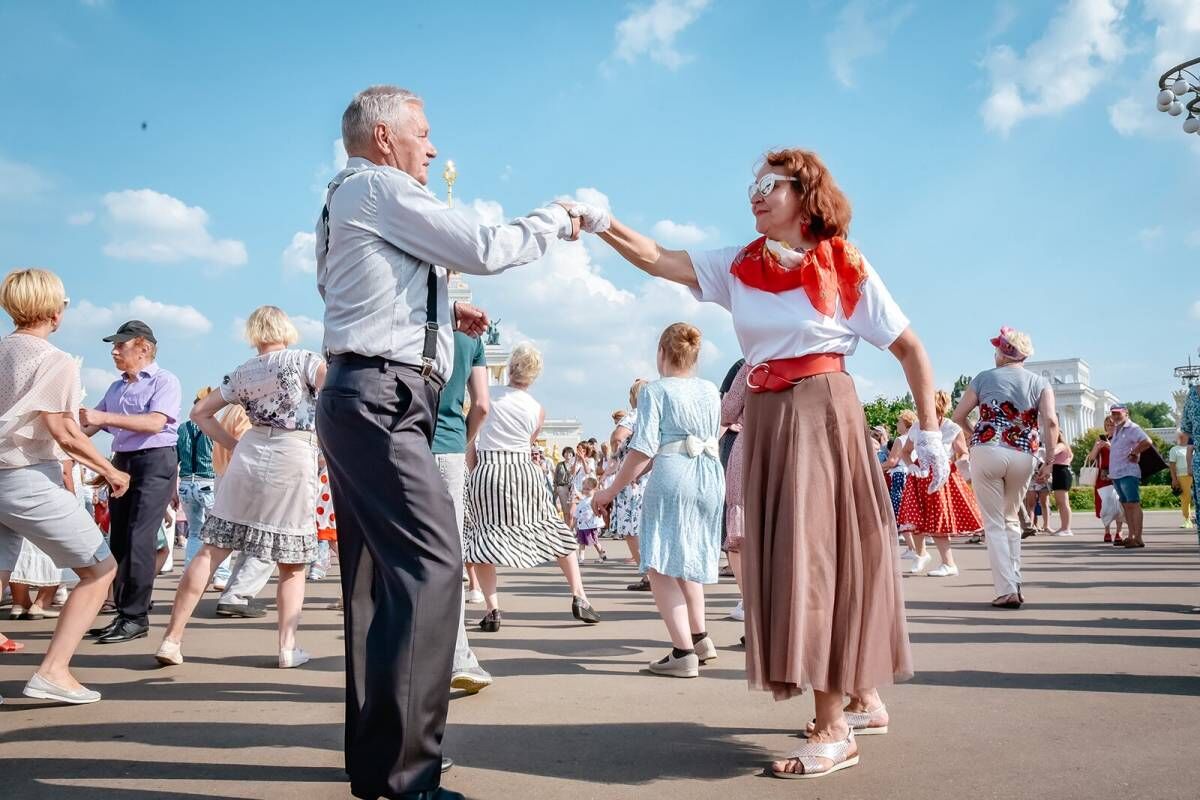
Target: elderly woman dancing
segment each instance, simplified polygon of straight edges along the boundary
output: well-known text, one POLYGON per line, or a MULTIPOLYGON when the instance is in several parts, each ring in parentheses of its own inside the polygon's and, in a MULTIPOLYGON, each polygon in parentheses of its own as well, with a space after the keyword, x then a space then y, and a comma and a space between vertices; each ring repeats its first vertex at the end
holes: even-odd
POLYGON ((278 563, 280 575, 277 591, 280 668, 298 667, 310 658, 294 641, 304 599, 306 567, 317 559, 316 515, 318 484, 318 451, 315 432, 316 393, 324 383, 327 365, 316 353, 292 348, 300 336, 285 312, 272 305, 256 308, 246 323, 246 337, 259 353, 224 377, 219 391, 206 396, 192 409, 191 418, 216 444, 234 451, 218 490, 213 509, 201 533, 202 546, 185 571, 178 588, 169 625, 155 658, 164 665, 182 664, 182 632, 218 565, 233 551, 278 563), (214 416, 229 403, 244 406, 253 427, 237 440, 214 416))
POLYGON ((497 632, 503 621, 498 599, 496 565, 529 569, 555 559, 571 587, 573 617, 590 625, 601 620, 588 601, 577 562, 575 537, 557 514, 540 470, 532 461, 529 450, 539 437, 545 418, 544 410, 528 391, 542 372, 543 360, 539 350, 524 342, 515 346, 509 361, 509 385, 490 390, 490 410, 472 446, 475 455, 468 454, 468 463, 475 463, 466 487, 470 516, 465 531, 464 562, 475 566, 488 611, 479 626, 483 632, 497 632))
POLYGON ((116 573, 116 563, 96 523, 72 493, 64 488, 61 461, 68 457, 98 473, 111 489, 111 497, 124 496, 131 478, 100 455, 77 423, 82 397, 79 368, 74 359, 48 342, 48 337, 60 327, 68 302, 62 282, 53 272, 37 269, 11 271, 0 287, 0 304, 15 322, 15 330, 0 340, 0 589, 7 583, 25 538, 38 547, 60 568, 72 568, 81 579, 66 602, 43 660, 24 688, 25 696, 69 704, 88 704, 102 699, 100 693, 82 686, 69 671, 70 661, 87 628, 99 610, 116 573))
POLYGON ((642 271, 689 287, 697 298, 727 308, 750 368, 744 427, 745 451, 743 571, 749 684, 784 700, 813 688, 817 715, 806 745, 771 766, 774 776, 789 778, 816 778, 858 763, 856 733, 885 732, 889 720, 876 688, 912 673, 896 553, 896 527, 884 478, 870 449, 863 411, 843 362, 862 338, 893 353, 902 364, 918 408, 917 457, 935 473, 930 489, 939 490, 950 472, 933 405, 932 371, 922 344, 876 272, 847 237, 851 206, 816 153, 798 149, 768 152, 748 192, 759 238, 745 246, 706 252, 671 251, 593 207, 575 206, 585 229, 596 233, 642 271))

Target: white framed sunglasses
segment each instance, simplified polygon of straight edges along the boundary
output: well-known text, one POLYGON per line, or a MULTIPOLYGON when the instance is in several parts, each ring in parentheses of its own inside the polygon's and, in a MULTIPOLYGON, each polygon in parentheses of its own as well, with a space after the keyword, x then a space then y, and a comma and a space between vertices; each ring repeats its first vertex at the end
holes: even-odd
POLYGON ((771 173, 767 173, 756 181, 751 183, 748 187, 748 194, 749 198, 752 202, 760 195, 765 198, 772 193, 778 182, 785 181, 796 182, 796 178, 771 173))

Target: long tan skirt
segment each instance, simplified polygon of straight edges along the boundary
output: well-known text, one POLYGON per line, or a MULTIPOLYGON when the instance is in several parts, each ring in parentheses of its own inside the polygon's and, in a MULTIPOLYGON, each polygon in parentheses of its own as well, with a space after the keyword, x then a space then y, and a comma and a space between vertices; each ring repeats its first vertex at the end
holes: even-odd
POLYGON ((787 392, 748 394, 742 438, 745 442, 743 567, 748 682, 752 688, 770 691, 779 701, 803 693, 806 689, 851 694, 911 677, 912 667, 897 554, 897 530, 888 490, 870 447, 863 411, 850 375, 834 372, 805 379, 787 392))

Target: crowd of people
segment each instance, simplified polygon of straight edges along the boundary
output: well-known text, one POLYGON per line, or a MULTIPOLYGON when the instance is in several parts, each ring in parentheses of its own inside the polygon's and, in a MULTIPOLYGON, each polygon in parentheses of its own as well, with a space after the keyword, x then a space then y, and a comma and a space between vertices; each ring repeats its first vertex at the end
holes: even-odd
MULTIPOLYGON (((859 736, 888 733, 889 714, 880 691, 913 673, 900 571, 953 579, 959 542, 983 542, 992 568, 992 606, 1015 610, 1025 603, 1020 543, 1058 507, 1058 536, 1071 536, 1071 450, 1059 429, 1052 385, 1024 366, 1034 350, 1029 335, 1004 327, 990 342, 994 362, 972 380, 957 403, 936 388, 926 350, 874 267, 849 240, 850 203, 815 153, 791 148, 765 153, 747 193, 758 238, 744 246, 708 251, 667 249, 596 206, 558 202, 505 225, 483 226, 441 202, 425 187, 434 150, 420 98, 387 85, 357 94, 342 118, 349 162, 330 183, 316 238, 318 288, 326 305, 323 354, 297 348, 298 331, 282 310, 268 304, 249 314, 245 336, 256 352, 183 409, 180 380, 159 364, 158 341, 149 325, 132 319, 107 338, 119 376, 96 405, 84 405, 77 361, 50 343, 69 303, 62 280, 46 269, 13 270, 0 288, 0 302, 17 328, 0 342, 0 582, 11 587, 14 619, 59 617, 47 654, 23 690, 29 697, 85 705, 101 697, 70 674, 70 659, 85 636, 102 646, 148 637, 152 589, 174 546, 173 525, 186 529, 184 566, 154 659, 166 669, 183 663, 185 629, 207 587, 221 588, 220 617, 262 617, 268 612, 256 598, 277 570, 278 667, 299 668, 311 658, 299 642, 306 581, 325 577, 337 552, 345 626, 347 770, 355 797, 459 797, 439 785, 451 763, 440 749, 450 689, 480 692, 494 681, 470 648, 466 607, 483 604, 478 633, 501 630, 501 568, 523 570, 554 562, 564 575, 573 619, 584 626, 601 623, 580 570, 589 552, 604 562, 607 540, 624 540, 638 575, 629 590, 649 592, 663 622, 666 651, 646 664, 652 675, 694 679, 718 653, 708 630, 704 588, 718 582, 723 557, 738 585, 748 684, 782 701, 812 691, 816 708, 802 744, 769 767, 778 778, 820 778, 860 763, 859 736), (543 355, 527 342, 513 347, 504 386, 489 386, 482 344, 486 312, 448 299, 445 267, 485 276, 527 263, 582 232, 595 235, 634 267, 728 310, 743 353, 719 387, 695 374, 704 335, 686 321, 667 326, 656 343, 658 377, 635 380, 608 436, 553 452, 539 445, 546 412, 535 396, 543 355), (894 425, 869 428, 845 362, 861 339, 896 356, 915 403, 894 425), (112 435, 112 457, 101 456, 89 438, 102 430, 112 435), (89 630, 102 610, 113 618, 89 630)), ((1151 439, 1118 404, 1086 461, 1106 539, 1127 548, 1145 547, 1139 485, 1151 439)), ((1172 481, 1190 492, 1194 453, 1187 447, 1171 459, 1172 481)), ((1200 429, 1200 393, 1192 391, 1181 424, 1187 437, 1200 429)), ((0 652, 21 644, 0 636, 0 652)))

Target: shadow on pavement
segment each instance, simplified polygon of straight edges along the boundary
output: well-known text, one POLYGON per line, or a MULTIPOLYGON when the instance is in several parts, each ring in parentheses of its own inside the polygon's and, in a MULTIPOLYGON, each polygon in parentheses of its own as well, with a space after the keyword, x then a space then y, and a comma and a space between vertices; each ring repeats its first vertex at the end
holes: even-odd
POLYGON ((1095 692, 1108 692, 1120 694, 1148 694, 1182 696, 1194 696, 1200 693, 1200 677, 1185 676, 1120 674, 1062 674, 1012 673, 969 670, 971 671, 922 671, 906 683, 916 685, 1008 689, 1095 692))
POLYGON ((779 755, 740 741, 738 737, 792 732, 765 728, 714 728, 695 723, 641 723, 507 725, 485 724, 454 724, 447 728, 445 746, 463 767, 587 781, 597 785, 610 784, 635 785, 670 779, 717 780, 749 774, 779 755))

